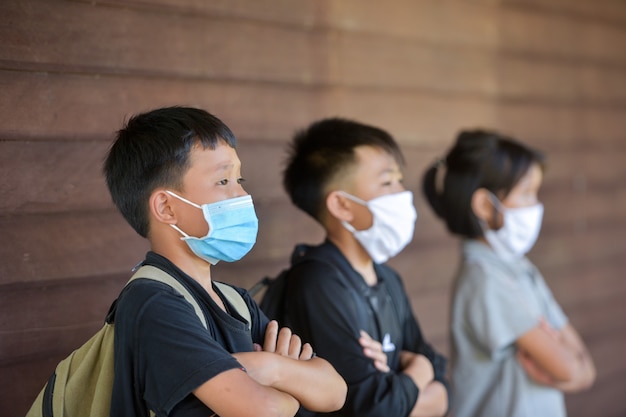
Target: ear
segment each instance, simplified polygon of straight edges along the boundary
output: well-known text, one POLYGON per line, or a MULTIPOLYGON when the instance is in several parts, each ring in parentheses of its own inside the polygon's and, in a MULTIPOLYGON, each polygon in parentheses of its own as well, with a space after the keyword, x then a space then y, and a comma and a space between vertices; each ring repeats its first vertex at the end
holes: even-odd
POLYGON ((173 197, 162 189, 154 191, 151 195, 149 201, 149 209, 151 217, 155 219, 158 222, 168 224, 176 224, 177 221, 174 209, 171 205, 173 197))
POLYGON ((489 191, 484 188, 479 188, 473 193, 471 201, 471 206, 472 210, 477 217, 492 227, 494 225, 490 224, 493 222, 495 208, 489 194, 489 191))
POLYGON ((352 204, 356 204, 346 197, 339 191, 332 191, 327 195, 326 200, 326 207, 329 213, 334 217, 341 221, 351 222, 354 218, 354 215, 352 209, 352 204))

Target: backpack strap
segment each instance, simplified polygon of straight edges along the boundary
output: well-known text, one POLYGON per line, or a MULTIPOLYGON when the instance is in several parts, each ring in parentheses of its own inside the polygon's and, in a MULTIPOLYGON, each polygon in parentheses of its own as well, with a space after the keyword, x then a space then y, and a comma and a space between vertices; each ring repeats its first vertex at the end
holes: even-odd
POLYGON ((250 326, 251 322, 251 315, 246 303, 243 298, 235 289, 228 285, 224 283, 213 281, 215 284, 236 310, 248 323, 250 326))
POLYGON ((142 265, 130 279, 126 285, 136 279, 141 278, 151 279, 160 282, 164 283, 170 286, 180 293, 192 306, 196 314, 206 329, 207 327, 206 319, 198 303, 188 290, 177 280, 173 277, 159 268, 149 265, 142 265))

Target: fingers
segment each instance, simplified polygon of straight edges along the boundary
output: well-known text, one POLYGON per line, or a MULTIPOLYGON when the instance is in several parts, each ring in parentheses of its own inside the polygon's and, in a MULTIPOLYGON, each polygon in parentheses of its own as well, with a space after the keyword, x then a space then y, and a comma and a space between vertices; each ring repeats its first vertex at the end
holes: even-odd
MULTIPOLYGON (((291 330, 286 327, 284 327, 279 330, 278 337, 276 344, 276 350, 275 352, 284 356, 290 356, 290 352, 293 350, 292 343, 294 343, 291 330)), ((299 343, 299 340, 295 342, 299 343)))
POLYGON ((361 336, 358 340, 363 348, 364 355, 369 358, 373 360, 373 363, 376 369, 382 372, 388 372, 390 369, 387 362, 387 356, 383 350, 381 343, 371 338, 365 331, 361 330, 361 336))
POLYGON ((286 327, 280 328, 276 320, 271 320, 266 329, 263 351, 271 352, 290 357, 297 360, 303 358, 310 359, 313 355, 312 347, 308 343, 303 346, 300 337, 292 333, 290 329, 286 327))
POLYGON ((299 358, 301 360, 308 360, 312 358, 314 353, 312 347, 309 343, 305 343, 302 348, 299 358))
POLYGON ((272 352, 276 352, 276 347, 279 328, 277 320, 273 320, 268 323, 266 329, 264 342, 263 349, 265 351, 272 352))

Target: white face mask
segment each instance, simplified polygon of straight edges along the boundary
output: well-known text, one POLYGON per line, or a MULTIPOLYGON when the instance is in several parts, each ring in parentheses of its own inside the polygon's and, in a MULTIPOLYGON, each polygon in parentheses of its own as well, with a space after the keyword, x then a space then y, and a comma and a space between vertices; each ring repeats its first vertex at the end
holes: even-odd
POLYGON ((413 194, 409 191, 402 192, 380 196, 367 202, 344 192, 340 193, 352 200, 367 207, 373 215, 373 224, 368 230, 357 230, 347 222, 342 222, 343 226, 350 231, 368 253, 375 263, 383 263, 400 252, 412 240, 417 213, 413 204, 413 194))
POLYGON ((500 229, 496 230, 486 230, 484 234, 486 239, 495 252, 504 258, 521 258, 532 248, 538 237, 541 227, 544 208, 541 203, 526 207, 516 208, 506 208, 496 199, 497 203, 495 206, 497 210, 503 213, 504 223, 500 229))

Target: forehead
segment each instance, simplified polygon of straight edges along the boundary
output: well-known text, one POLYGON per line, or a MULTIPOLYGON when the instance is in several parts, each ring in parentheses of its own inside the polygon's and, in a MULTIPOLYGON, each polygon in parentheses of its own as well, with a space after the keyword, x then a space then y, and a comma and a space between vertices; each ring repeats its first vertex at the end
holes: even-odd
POLYGON ((241 164, 237 154, 236 150, 221 140, 214 149, 208 147, 204 148, 199 144, 194 145, 190 153, 189 162, 189 168, 188 172, 198 172, 205 173, 216 172, 228 169, 239 168, 241 164))
POLYGON ((392 155, 382 148, 370 146, 360 146, 355 148, 355 167, 357 171, 361 171, 370 175, 380 175, 390 171, 398 171, 399 167, 398 163, 393 155, 392 155))

